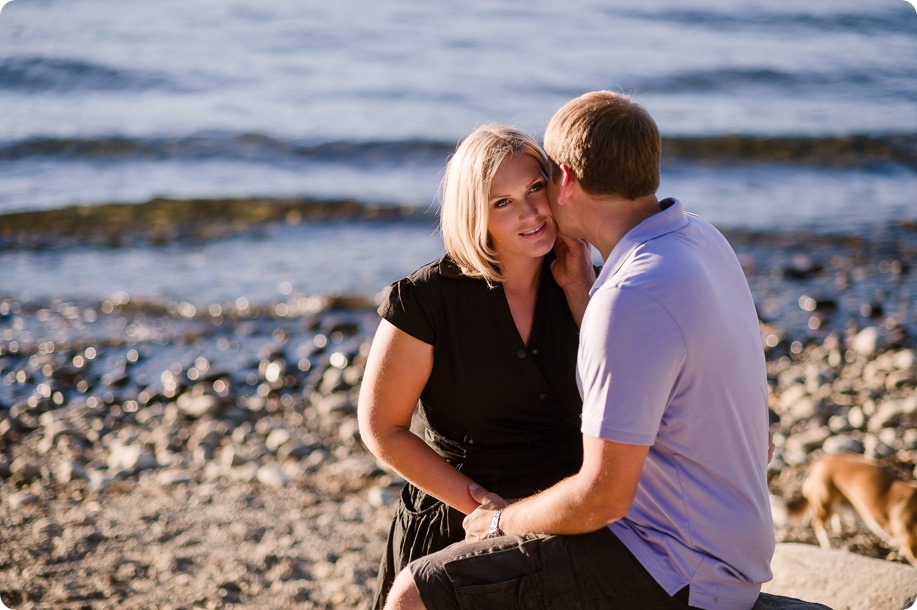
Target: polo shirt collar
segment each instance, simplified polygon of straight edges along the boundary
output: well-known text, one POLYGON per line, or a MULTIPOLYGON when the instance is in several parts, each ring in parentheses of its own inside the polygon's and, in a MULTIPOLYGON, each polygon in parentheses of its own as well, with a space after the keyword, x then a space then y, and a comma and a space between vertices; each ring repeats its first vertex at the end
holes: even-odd
POLYGON ((590 296, 611 276, 617 271, 635 248, 651 240, 661 236, 681 229, 688 224, 688 218, 680 201, 674 198, 667 198, 659 202, 661 211, 649 217, 633 228, 621 239, 611 252, 590 292, 590 296))

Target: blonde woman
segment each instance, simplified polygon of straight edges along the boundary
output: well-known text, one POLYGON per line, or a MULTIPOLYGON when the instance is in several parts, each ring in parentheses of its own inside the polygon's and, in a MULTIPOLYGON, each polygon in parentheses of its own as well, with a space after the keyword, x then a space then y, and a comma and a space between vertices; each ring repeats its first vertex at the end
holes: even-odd
POLYGON ((475 130, 459 146, 447 166, 443 186, 440 219, 446 255, 390 286, 379 310, 382 319, 372 344, 359 401, 360 432, 369 449, 408 480, 398 505, 380 569, 374 606, 380 608, 395 576, 408 562, 464 539, 462 519, 479 505, 467 491, 472 482, 507 498, 523 498, 578 471, 582 457, 580 425, 581 403, 575 380, 578 328, 595 276, 586 244, 559 237, 545 190, 549 169, 547 155, 530 136, 510 128, 490 125, 475 130), (422 439, 410 431, 412 416, 417 403, 426 430, 422 439))

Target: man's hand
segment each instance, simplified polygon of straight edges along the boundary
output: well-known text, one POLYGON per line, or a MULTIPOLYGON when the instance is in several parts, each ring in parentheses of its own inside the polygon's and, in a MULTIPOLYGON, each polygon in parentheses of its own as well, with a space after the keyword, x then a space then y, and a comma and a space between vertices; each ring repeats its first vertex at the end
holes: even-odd
POLYGON ((489 492, 475 483, 469 486, 469 493, 481 505, 465 517, 463 524, 466 534, 466 542, 486 539, 495 510, 508 506, 508 502, 497 494, 489 492))

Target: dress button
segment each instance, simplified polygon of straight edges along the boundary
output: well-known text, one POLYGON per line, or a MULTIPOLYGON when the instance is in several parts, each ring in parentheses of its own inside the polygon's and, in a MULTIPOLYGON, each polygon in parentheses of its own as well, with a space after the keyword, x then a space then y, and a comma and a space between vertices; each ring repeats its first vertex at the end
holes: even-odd
POLYGON ((531 349, 532 356, 538 356, 539 352, 540 351, 536 348, 531 349))
POLYGON ((541 393, 539 397, 539 399, 543 402, 547 402, 552 399, 551 398, 550 394, 546 393, 541 393))
POLYGON ((524 349, 519 349, 516 353, 516 354, 519 359, 523 359, 527 356, 527 351, 524 349))

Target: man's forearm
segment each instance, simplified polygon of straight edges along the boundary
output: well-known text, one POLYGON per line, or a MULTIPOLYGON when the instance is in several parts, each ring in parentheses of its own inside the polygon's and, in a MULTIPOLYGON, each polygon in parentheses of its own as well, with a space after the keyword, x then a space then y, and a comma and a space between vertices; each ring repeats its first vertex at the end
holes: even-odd
MULTIPOLYGON (((541 533, 546 534, 579 534, 594 531, 624 516, 630 508, 636 494, 640 474, 648 447, 609 442, 586 436, 584 440, 584 461, 581 470, 544 491, 505 507, 499 519, 500 530, 507 534, 541 533)), ((465 519, 466 540, 478 540, 486 538, 495 510, 505 505, 505 501, 497 495, 470 490, 471 495, 482 505, 465 519)))
POLYGON ((595 502, 579 480, 577 475, 573 475, 544 491, 506 507, 501 515, 500 526, 505 534, 537 533, 574 535, 597 530, 620 518, 626 511, 615 511, 614 507, 595 502))

